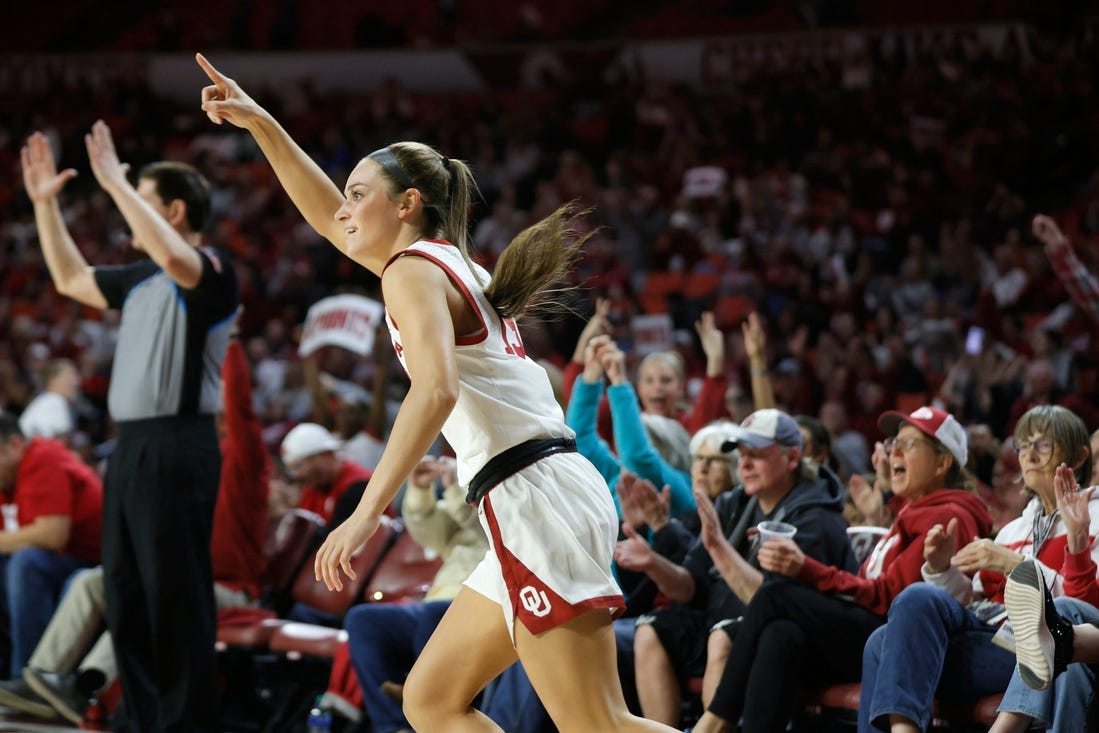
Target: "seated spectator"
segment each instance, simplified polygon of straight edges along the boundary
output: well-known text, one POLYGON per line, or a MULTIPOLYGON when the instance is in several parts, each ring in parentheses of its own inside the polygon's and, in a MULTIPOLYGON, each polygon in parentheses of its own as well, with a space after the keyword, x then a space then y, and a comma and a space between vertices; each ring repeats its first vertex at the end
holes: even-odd
MULTIPOLYGON (((1008 577, 1004 591, 1006 608, 1013 632, 1018 663, 1000 705, 998 717, 990 730, 994 733, 1018 733, 1030 729, 1065 731, 1089 730, 1094 727, 1094 703, 1099 667, 1089 663, 1099 659, 1086 653, 1088 638, 1094 634, 1099 612, 1094 603, 1063 596, 1053 597, 1053 588, 1041 564, 1034 559, 1022 562, 1008 577)), ((1089 534, 1088 527, 1096 521, 1092 503, 1095 487, 1084 489, 1077 484, 1072 469, 1061 464, 1054 479, 1058 508, 1066 524, 1071 524, 1067 549, 1069 553, 1088 550, 1094 543, 1094 534, 1089 534)), ((1096 595, 1094 589, 1086 595, 1096 595)))
POLYGON ((693 443, 694 471, 701 534, 682 558, 683 527, 675 522, 656 528, 651 549, 627 524, 627 539, 616 548, 616 558, 622 567, 645 572, 665 595, 679 604, 639 619, 635 645, 637 678, 644 715, 673 726, 679 722, 682 684, 686 678, 704 671, 704 700, 709 703, 739 625, 729 622, 740 617, 766 578, 758 562, 758 543, 753 542, 749 531, 763 521, 785 522, 798 528, 794 539, 807 554, 828 565, 854 566, 842 512, 842 487, 832 472, 802 457, 802 434, 791 417, 774 408, 755 412, 740 426, 701 430, 693 443), (739 453, 739 487, 722 493, 712 502, 709 493, 732 482, 732 475, 723 476, 722 465, 734 449, 739 453))
POLYGON ((292 478, 302 485, 298 507, 319 514, 331 528, 337 526, 354 510, 372 474, 370 470, 338 455, 343 443, 317 423, 303 423, 290 430, 281 442, 281 458, 292 478))
POLYGON ((1075 547, 1076 538, 1099 535, 1099 496, 1091 508, 1092 524, 1086 506, 1081 517, 1059 511, 1055 480, 1056 466, 1067 464, 1075 473, 1073 483, 1091 479, 1086 428, 1078 416, 1058 406, 1039 406, 1028 411, 1017 423, 1015 436, 1025 487, 1036 495, 1019 518, 1006 525, 993 540, 958 536, 958 519, 933 527, 925 538, 922 574, 925 583, 912 585, 900 593, 889 609, 888 622, 870 635, 863 653, 862 691, 859 712, 861 730, 881 729, 900 733, 929 728, 935 694, 954 701, 967 702, 1006 690, 1015 666, 1015 655, 991 642, 1005 617, 1004 590, 1005 576, 1026 560, 1034 558, 1056 594, 1099 602, 1095 571, 1099 548, 1089 551, 1088 540, 1075 547))
POLYGON ((698 733, 714 733, 742 721, 742 732, 784 731, 797 712, 808 686, 859 681, 863 646, 871 633, 884 623, 890 603, 906 587, 921 580, 924 540, 933 527, 956 520, 958 537, 985 536, 992 522, 982 502, 966 489, 968 480, 963 467, 967 456, 965 431, 953 416, 931 407, 921 407, 910 415, 886 411, 879 420, 882 432, 891 437, 889 453, 893 491, 907 500, 890 529, 866 559, 856 575, 807 556, 793 540, 772 537, 759 551, 760 568, 792 580, 777 578, 759 588, 749 604, 714 698, 694 729, 698 733))
POLYGON ((402 510, 406 529, 417 542, 440 555, 443 561, 422 603, 369 603, 358 605, 349 610, 344 621, 349 637, 350 654, 361 688, 365 710, 375 733, 391 733, 411 730, 400 706, 381 690, 384 682, 403 683, 412 665, 465 580, 488 551, 488 542, 479 522, 476 509, 465 503, 465 491, 456 481, 454 459, 427 457, 420 462, 408 480, 402 510), (443 483, 442 498, 436 498, 435 483, 437 479, 443 483))
POLYGON ((53 614, 66 581, 77 570, 95 565, 100 561, 101 539, 102 484, 95 472, 60 442, 43 438, 24 438, 15 416, 0 411, 0 489, 3 493, 3 503, 15 505, 17 528, 0 530, 0 565, 4 582, 3 604, 8 615, 11 645, 10 676, 19 676, 53 614))
MULTIPOLYGON (((223 398, 217 422, 222 460, 211 542, 211 558, 215 583, 213 589, 216 609, 253 605, 260 597, 260 574, 264 566, 263 550, 267 533, 266 503, 271 464, 252 405, 252 392, 248 365, 242 347, 233 333, 222 366, 223 398)), ((60 716, 77 726, 82 722, 89 699, 98 696, 118 678, 118 670, 110 634, 103 630, 106 604, 102 567, 94 567, 75 575, 22 673, 0 684, 0 704, 42 717, 60 716)))
POLYGON ((30 438, 38 436, 65 440, 74 430, 73 404, 79 395, 80 379, 79 371, 74 363, 67 359, 57 359, 48 363, 43 370, 42 378, 45 389, 31 401, 19 416, 19 425, 25 437, 30 438))

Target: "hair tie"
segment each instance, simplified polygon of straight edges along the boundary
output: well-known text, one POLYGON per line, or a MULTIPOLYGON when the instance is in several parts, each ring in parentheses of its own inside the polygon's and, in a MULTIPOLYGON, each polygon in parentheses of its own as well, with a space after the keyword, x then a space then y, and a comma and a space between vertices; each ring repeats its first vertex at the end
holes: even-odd
POLYGON ((450 171, 451 167, 451 160, 443 154, 440 160, 442 167, 448 171, 450 171))

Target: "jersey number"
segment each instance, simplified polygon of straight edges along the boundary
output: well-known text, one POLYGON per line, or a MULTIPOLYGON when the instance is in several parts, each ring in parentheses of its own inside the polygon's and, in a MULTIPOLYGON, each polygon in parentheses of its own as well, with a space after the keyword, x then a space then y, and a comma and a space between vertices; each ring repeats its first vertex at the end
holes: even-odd
POLYGON ((505 351, 520 358, 525 358, 526 355, 517 325, 513 318, 502 318, 503 328, 503 337, 505 344, 505 351))

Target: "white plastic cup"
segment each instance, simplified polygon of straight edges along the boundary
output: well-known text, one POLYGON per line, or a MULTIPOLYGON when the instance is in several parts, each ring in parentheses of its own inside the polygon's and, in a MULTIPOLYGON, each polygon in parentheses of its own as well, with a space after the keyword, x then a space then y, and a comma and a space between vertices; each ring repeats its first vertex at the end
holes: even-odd
POLYGON ((792 539, 797 531, 796 527, 788 523, 772 521, 765 521, 758 524, 756 528, 758 532, 759 540, 761 546, 767 542, 770 538, 785 538, 792 539))

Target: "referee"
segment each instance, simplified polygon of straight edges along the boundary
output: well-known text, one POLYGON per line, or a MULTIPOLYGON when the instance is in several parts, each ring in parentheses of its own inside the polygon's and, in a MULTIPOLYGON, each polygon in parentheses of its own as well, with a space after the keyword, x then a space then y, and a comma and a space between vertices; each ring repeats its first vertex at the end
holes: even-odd
POLYGON ((35 132, 21 151, 25 187, 33 205, 41 246, 57 291, 93 308, 121 308, 121 320, 108 397, 109 411, 117 426, 117 444, 109 464, 104 487, 103 552, 108 626, 114 640, 125 703, 114 730, 142 732, 217 730, 214 647, 216 628, 209 546, 221 461, 214 427, 221 368, 238 299, 234 269, 221 252, 200 245, 210 211, 209 184, 195 169, 181 163, 157 162, 140 171, 136 189, 126 178, 127 167, 119 162, 108 125, 99 120, 85 138, 92 171, 133 232, 133 246, 149 255, 149 259, 118 267, 89 267, 66 228, 57 197, 75 170, 58 171, 46 136, 35 132))

